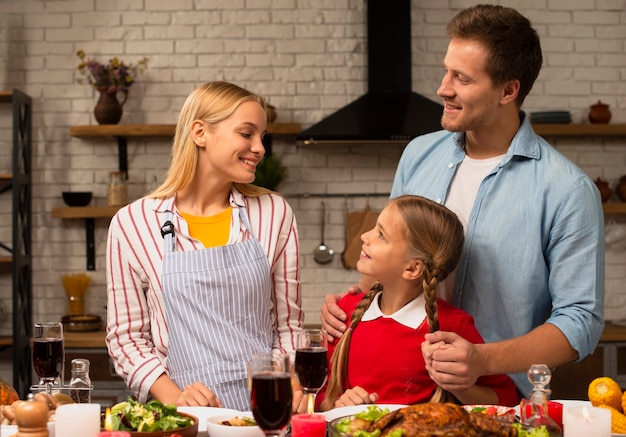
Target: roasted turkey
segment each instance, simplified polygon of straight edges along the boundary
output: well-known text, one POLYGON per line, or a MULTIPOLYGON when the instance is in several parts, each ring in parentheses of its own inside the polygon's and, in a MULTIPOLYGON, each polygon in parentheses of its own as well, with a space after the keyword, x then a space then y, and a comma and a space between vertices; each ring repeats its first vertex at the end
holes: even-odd
POLYGON ((360 428, 370 432, 380 429, 381 433, 380 437, 385 437, 398 428, 403 430, 402 437, 436 437, 440 436, 451 437, 517 437, 517 430, 508 423, 503 422, 479 412, 468 413, 465 409, 458 405, 450 403, 425 403, 414 405, 396 410, 387 414, 373 424, 366 421, 360 423, 360 428))

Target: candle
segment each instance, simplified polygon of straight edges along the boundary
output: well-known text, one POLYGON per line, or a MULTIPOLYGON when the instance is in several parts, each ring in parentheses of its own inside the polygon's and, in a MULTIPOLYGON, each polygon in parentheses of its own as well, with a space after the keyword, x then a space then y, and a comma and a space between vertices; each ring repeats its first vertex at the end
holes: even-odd
POLYGON ((611 413, 608 409, 593 407, 581 406, 583 407, 573 407, 565 408, 563 412, 564 437, 587 437, 591 436, 598 437, 611 437, 611 413))
POLYGON ((326 419, 324 415, 320 414, 297 414, 292 416, 291 421, 291 431, 292 437, 326 437, 326 419))
POLYGON ((65 404, 60 406, 56 409, 55 420, 55 435, 62 437, 95 437, 100 431, 100 414, 101 416, 100 404, 65 404))
POLYGON ((111 411, 109 407, 107 407, 105 413, 105 418, 104 429, 107 431, 112 431, 113 429, 111 413, 111 411))

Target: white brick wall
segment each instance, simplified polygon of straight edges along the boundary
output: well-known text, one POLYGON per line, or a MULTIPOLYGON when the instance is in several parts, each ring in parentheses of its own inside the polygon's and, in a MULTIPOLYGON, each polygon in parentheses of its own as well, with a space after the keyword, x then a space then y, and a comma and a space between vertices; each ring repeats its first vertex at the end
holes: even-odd
MULTIPOLYGON (((113 55, 132 63, 146 55, 150 65, 131 90, 121 123, 173 123, 187 93, 200 82, 219 79, 230 80, 266 96, 278 109, 278 121, 311 124, 361 95, 366 89, 365 0, 231 0, 227 1, 113 0, 76 1, 0 0, 0 89, 20 88, 34 98, 33 139, 33 186, 34 319, 58 318, 66 312, 66 300, 59 275, 86 270, 84 221, 51 218, 51 207, 62 206, 62 190, 92 190, 97 204, 104 204, 108 172, 117 167, 117 144, 112 140, 85 140, 69 137, 69 125, 95 124, 92 112, 97 96, 89 86, 77 83, 77 48, 103 62, 113 55)), ((611 105, 614 123, 626 123, 626 17, 624 0, 503 0, 495 3, 516 7, 533 21, 541 35, 546 64, 524 108, 529 111, 544 109, 569 109, 577 122, 585 122, 588 106, 600 99, 611 105)), ((388 192, 401 150, 400 146, 297 147, 291 139, 275 139, 274 150, 289 165, 290 177, 280 191, 289 196, 306 193, 388 192)), ((301 242, 304 304, 308 323, 317 323, 319 306, 325 293, 343 290, 358 279, 356 272, 342 269, 338 255, 331 265, 317 266, 311 256, 320 239, 319 205, 324 199, 329 209, 325 242, 339 253, 344 249, 344 208, 361 209, 368 203, 375 209, 384 206, 385 196, 363 198, 334 198, 289 197, 298 217, 301 242)), ((413 0, 413 90, 435 100, 446 45, 445 24, 459 9, 477 2, 456 0, 443 1, 413 0)), ((594 178, 601 177, 615 183, 626 170, 626 139, 560 139, 554 143, 594 178)), ((161 180, 169 159, 169 143, 163 140, 129 141, 130 196, 140 197, 154 174, 161 180)), ((626 249, 607 250, 607 318, 625 319, 626 249)), ((96 220, 97 264, 87 296, 87 311, 104 315, 105 295, 104 256, 107 220, 96 220)), ((9 108, 0 107, 0 171, 9 170, 9 108)), ((0 240, 10 242, 8 193, 0 196, 0 240)), ((0 298, 10 308, 10 275, 0 273, 0 298)), ((0 318, 0 336, 10 333, 10 318, 0 318)))

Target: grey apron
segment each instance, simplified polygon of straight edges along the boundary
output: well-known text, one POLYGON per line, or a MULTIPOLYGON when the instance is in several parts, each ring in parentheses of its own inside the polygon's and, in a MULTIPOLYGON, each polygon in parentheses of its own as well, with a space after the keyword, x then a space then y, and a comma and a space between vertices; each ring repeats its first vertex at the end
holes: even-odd
POLYGON ((182 391, 188 385, 198 381, 209 387, 221 401, 224 407, 244 411, 250 410, 247 365, 252 354, 271 351, 273 338, 270 315, 271 283, 269 261, 259 241, 251 234, 247 211, 242 207, 238 207, 241 222, 251 238, 238 243, 193 251, 175 251, 176 237, 172 223, 174 215, 170 210, 166 214, 168 231, 162 231, 165 242, 163 261, 163 296, 169 335, 167 364, 169 376, 182 391))

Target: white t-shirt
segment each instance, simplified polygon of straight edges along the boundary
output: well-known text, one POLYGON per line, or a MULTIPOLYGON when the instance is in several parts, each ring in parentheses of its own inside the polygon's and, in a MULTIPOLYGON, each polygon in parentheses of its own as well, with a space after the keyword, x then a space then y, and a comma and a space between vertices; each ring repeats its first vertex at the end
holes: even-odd
MULTIPOLYGON (((481 182, 501 160, 504 156, 504 154, 486 159, 472 159, 466 155, 464 159, 460 164, 452 180, 447 197, 444 205, 455 213, 456 213, 465 230, 467 230, 468 219, 471 213, 481 182)), ((448 302, 452 302, 456 272, 456 268, 438 287, 438 296, 448 302)))

